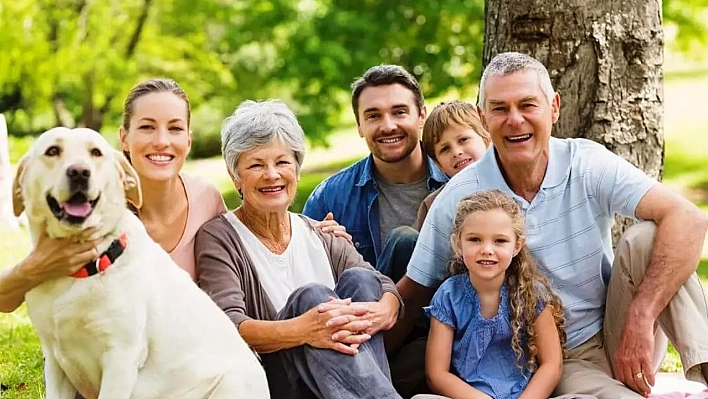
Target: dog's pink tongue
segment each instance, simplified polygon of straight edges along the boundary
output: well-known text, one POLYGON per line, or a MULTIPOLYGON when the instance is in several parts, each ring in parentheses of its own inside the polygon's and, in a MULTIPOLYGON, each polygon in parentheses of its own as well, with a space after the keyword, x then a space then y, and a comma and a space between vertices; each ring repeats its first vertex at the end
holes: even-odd
POLYGON ((77 204, 67 203, 63 204, 63 209, 65 213, 71 216, 78 217, 86 217, 90 214, 91 210, 91 205, 87 202, 77 204))

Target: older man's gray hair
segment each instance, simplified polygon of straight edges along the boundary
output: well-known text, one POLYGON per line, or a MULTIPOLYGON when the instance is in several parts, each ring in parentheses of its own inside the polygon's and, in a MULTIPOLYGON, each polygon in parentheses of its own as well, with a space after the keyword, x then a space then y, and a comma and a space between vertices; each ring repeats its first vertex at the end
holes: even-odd
POLYGON ((295 115, 286 104, 279 100, 269 100, 258 102, 246 100, 239 105, 232 115, 228 117, 223 121, 221 129, 221 145, 222 153, 228 169, 233 177, 239 178, 236 166, 240 156, 245 152, 279 141, 292 149, 296 162, 297 173, 299 177, 306 150, 304 133, 295 115))
POLYGON ((496 76, 502 76, 524 71, 536 71, 538 74, 540 86, 550 105, 555 94, 548 71, 542 63, 528 55, 516 52, 505 52, 497 55, 492 59, 485 69, 480 82, 479 91, 479 99, 478 104, 483 110, 485 106, 485 88, 487 80, 491 77, 496 76))

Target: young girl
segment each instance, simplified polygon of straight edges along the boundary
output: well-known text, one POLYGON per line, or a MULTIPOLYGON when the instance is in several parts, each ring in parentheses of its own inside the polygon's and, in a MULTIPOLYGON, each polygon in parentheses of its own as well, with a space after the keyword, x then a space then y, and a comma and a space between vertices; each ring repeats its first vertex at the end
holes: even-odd
POLYGON ((452 398, 493 398, 497 399, 528 398, 536 399, 549 397, 560 379, 562 368, 565 337, 565 318, 559 298, 554 294, 548 279, 540 273, 534 260, 525 245, 524 220, 516 203, 509 197, 497 190, 478 192, 463 199, 458 203, 451 242, 456 255, 450 266, 452 276, 442 284, 425 311, 432 318, 426 354, 426 373, 431 389, 437 393, 452 398))

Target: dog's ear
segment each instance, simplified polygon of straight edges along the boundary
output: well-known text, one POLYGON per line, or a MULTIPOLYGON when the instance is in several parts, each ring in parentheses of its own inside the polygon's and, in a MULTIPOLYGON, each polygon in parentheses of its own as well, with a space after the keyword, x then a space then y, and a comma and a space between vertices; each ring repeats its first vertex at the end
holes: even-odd
POLYGON ((29 158, 28 154, 25 154, 19 161, 13 182, 12 190, 13 202, 13 211, 15 216, 19 217, 25 209, 24 200, 21 189, 21 181, 23 177, 27 162, 29 158))
POLYGON ((142 204, 142 195, 139 178, 136 171, 121 151, 115 151, 114 155, 116 160, 117 167, 121 177, 126 197, 126 200, 136 208, 140 208, 142 204))

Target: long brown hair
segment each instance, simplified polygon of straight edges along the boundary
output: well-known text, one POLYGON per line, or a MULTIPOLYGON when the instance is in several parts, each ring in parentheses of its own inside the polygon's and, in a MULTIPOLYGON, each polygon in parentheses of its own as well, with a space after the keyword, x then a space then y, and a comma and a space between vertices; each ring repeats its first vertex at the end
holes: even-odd
MULTIPOLYGON (((523 369, 522 359, 527 358, 526 368, 533 372, 537 367, 537 335, 534 324, 537 316, 536 305, 540 299, 546 306, 550 306, 561 344, 565 352, 566 335, 565 331, 566 323, 564 312, 560 299, 554 292, 550 281, 539 269, 536 261, 525 244, 517 255, 513 257, 504 277, 509 287, 509 303, 511 311, 510 321, 512 332, 511 344, 519 367, 523 369), (528 342, 521 342, 524 338, 528 342)), ((467 217, 474 212, 501 209, 510 216, 513 230, 517 240, 523 237, 524 227, 524 219, 517 204, 510 197, 498 190, 486 190, 477 192, 462 199, 457 206, 452 236, 460 238, 462 226, 467 217)), ((450 263, 450 271, 452 275, 467 273, 468 270, 461 257, 456 255, 450 263)))

